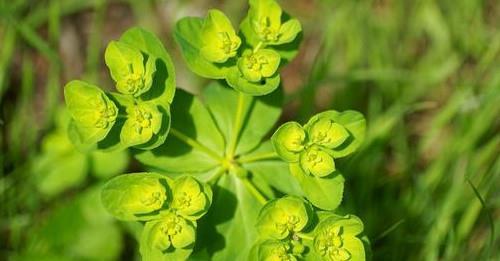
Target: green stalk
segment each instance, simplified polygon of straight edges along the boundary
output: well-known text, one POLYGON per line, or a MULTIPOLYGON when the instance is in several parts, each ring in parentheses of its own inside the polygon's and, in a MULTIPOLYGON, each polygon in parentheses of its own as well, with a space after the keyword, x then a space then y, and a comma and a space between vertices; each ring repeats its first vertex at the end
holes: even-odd
POLYGON ((243 179, 242 180, 245 186, 252 195, 263 205, 267 204, 267 200, 260 192, 251 181, 247 178, 243 179))

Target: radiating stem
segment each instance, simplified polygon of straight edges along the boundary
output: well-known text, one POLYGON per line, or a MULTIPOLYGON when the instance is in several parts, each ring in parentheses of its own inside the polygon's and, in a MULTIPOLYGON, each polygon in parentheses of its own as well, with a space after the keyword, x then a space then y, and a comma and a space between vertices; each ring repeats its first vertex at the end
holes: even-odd
POLYGON ((233 131, 230 142, 228 145, 229 151, 228 149, 228 154, 229 158, 233 158, 235 155, 235 153, 237 145, 240 132, 242 127, 244 116, 244 106, 245 94, 244 94, 240 92, 238 98, 237 108, 235 118, 235 122, 233 127, 233 131))
POLYGON ((185 135, 181 132, 173 128, 170 128, 170 133, 185 143, 204 152, 216 160, 220 161, 224 160, 224 158, 220 156, 215 152, 191 138, 185 135))
POLYGON ((274 152, 268 152, 266 153, 251 155, 238 159, 238 163, 242 164, 245 163, 249 163, 253 162, 258 161, 273 159, 277 159, 278 157, 278 155, 274 152))
POLYGON ((242 180, 245 186, 252 195, 263 205, 267 204, 267 200, 255 186, 248 178, 242 179, 242 180))

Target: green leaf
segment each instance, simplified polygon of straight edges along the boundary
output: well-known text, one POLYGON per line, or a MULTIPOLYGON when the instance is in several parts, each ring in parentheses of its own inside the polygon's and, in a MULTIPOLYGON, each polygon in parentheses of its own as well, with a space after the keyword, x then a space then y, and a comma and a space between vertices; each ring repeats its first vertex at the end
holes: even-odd
POLYGON ((131 45, 120 42, 113 41, 108 44, 105 53, 105 61, 110 71, 111 76, 116 83, 116 87, 121 93, 128 94, 135 96, 139 96, 148 91, 151 87, 153 75, 156 70, 154 57, 144 57, 140 50, 136 49, 131 45))
POLYGON ((88 166, 87 157, 72 148, 62 155, 52 154, 49 153, 41 156, 36 160, 32 170, 36 179, 36 186, 39 192, 43 194, 46 197, 51 198, 70 188, 74 188, 82 184, 87 176, 88 166))
POLYGON ((300 185, 305 196, 313 205, 319 208, 327 210, 334 210, 340 205, 343 196, 344 180, 343 176, 337 171, 326 177, 322 177, 322 178, 306 174, 297 163, 292 163, 290 166, 290 171, 297 180, 300 185))
POLYGON ((306 141, 306 134, 304 130, 300 124, 296 122, 287 122, 279 127, 275 132, 271 138, 272 143, 278 155, 284 160, 288 162, 299 162, 300 153, 304 150, 306 141))
MULTIPOLYGON (((242 155, 254 149, 259 145, 263 138, 273 128, 281 113, 281 109, 283 98, 283 94, 281 90, 266 96, 258 97, 253 97, 239 93, 218 83, 212 83, 203 90, 202 97, 216 122, 227 143, 233 139, 235 131, 237 127, 236 119, 238 118, 242 121, 242 125, 235 150, 236 155, 242 155), (241 110, 237 109, 241 106, 241 110)), ((226 146, 226 153, 230 149, 226 146)))
POLYGON ((151 218, 147 216, 154 212, 160 210, 163 206, 170 194, 166 177, 155 173, 130 173, 132 174, 121 175, 114 178, 107 182, 102 191, 101 197, 104 207, 114 216, 118 219, 127 221, 142 220, 147 220, 151 218))
POLYGON ((220 158, 224 151, 224 140, 207 110, 199 100, 199 99, 184 91, 179 90, 172 106, 172 117, 174 118, 169 136, 164 144, 154 150, 137 152, 135 156, 138 160, 144 164, 168 173, 206 172, 218 166, 220 158))
POLYGON ((184 260, 188 258, 192 251, 196 237, 196 223, 184 219, 172 213, 168 213, 160 219, 146 222, 146 224, 142 233, 140 243, 140 252, 143 260, 184 260))
POLYGON ((64 92, 65 100, 69 111, 74 122, 80 139, 83 143, 88 144, 96 143, 104 139, 111 129, 116 119, 118 112, 116 105, 107 97, 105 93, 96 86, 82 81, 74 80, 65 85, 64 92))
MULTIPOLYGON (((170 56, 159 39, 152 33, 141 28, 135 27, 126 31, 121 37, 119 41, 126 44, 133 46, 143 53, 148 55, 148 60, 155 61, 154 68, 156 69, 154 75, 151 90, 141 95, 140 99, 144 101, 150 101, 165 107, 172 103, 174 96, 176 87, 175 80, 176 79, 174 66, 170 56)), ((146 72, 150 73, 153 68, 146 65, 146 72)))
POLYGON ((123 236, 120 229, 112 218, 103 216, 102 209, 99 198, 100 190, 100 186, 93 186, 88 189, 79 193, 76 197, 66 197, 53 206, 53 208, 44 208, 44 215, 40 215, 36 222, 24 228, 26 235, 29 235, 23 243, 23 249, 19 251, 21 259, 13 258, 16 260, 45 260, 49 261, 56 260, 97 260, 108 261, 117 260, 122 252, 123 244, 123 236), (87 209, 92 209, 93 216, 88 216, 87 209), (100 220, 96 223, 96 217, 100 220))
POLYGON ((233 175, 226 175, 222 176, 214 189, 214 198, 212 206, 206 218, 201 219, 204 221, 203 226, 205 230, 202 230, 198 241, 201 249, 206 249, 211 256, 211 260, 247 260, 250 249, 256 238, 255 222, 261 205, 248 191, 242 181, 233 175))
POLYGON ((179 20, 176 24, 174 34, 174 38, 180 47, 182 55, 190 70, 199 75, 205 78, 218 79, 224 79, 228 73, 228 70, 235 65, 235 62, 230 60, 222 64, 213 63, 203 57, 200 50, 203 46, 202 31, 205 21, 203 18, 186 17, 179 20))
POLYGON ((240 39, 236 34, 231 23, 224 13, 215 9, 210 9, 208 13, 201 30, 201 34, 202 44, 200 50, 201 55, 208 61, 218 63, 224 63, 230 58, 236 56, 239 47, 241 43, 240 39))
MULTIPOLYGON (((311 128, 313 128, 314 124, 319 121, 325 119, 330 120, 340 125, 346 129, 349 135, 340 145, 332 149, 331 155, 336 158, 344 157, 352 153, 357 150, 362 143, 364 139, 365 135, 366 123, 364 116, 360 113, 355 111, 348 111, 340 112, 329 110, 318 114, 312 117, 309 121, 304 127, 308 132, 315 131, 311 128)), ((332 129, 333 134, 337 132, 332 129)))
POLYGON ((289 164, 281 160, 277 156, 272 156, 274 153, 271 143, 268 141, 263 143, 256 149, 250 153, 247 154, 238 159, 238 162, 243 162, 241 166, 252 174, 252 178, 256 180, 257 185, 262 183, 272 187, 277 190, 285 194, 294 195, 302 195, 303 193, 296 179, 290 177, 289 164))
POLYGON ((123 173, 126 169, 129 162, 129 158, 128 154, 126 150, 118 150, 120 151, 107 152, 95 151, 90 154, 92 171, 90 172, 96 177, 102 179, 106 179, 111 177, 115 175, 123 173))

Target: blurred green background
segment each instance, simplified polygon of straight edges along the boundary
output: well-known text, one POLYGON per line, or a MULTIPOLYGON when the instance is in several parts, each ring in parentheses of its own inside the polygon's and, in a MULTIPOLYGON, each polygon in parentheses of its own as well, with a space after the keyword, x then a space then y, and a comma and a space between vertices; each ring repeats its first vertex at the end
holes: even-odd
MULTIPOLYGON (((301 21, 304 29, 304 39, 298 57, 284 69, 282 77, 287 99, 282 121, 293 119, 303 122, 318 110, 333 109, 339 110, 354 109, 363 112, 368 120, 367 140, 359 153, 339 163, 347 179, 344 206, 362 218, 372 244, 374 260, 500 260, 500 2, 496 0, 282 0, 282 7, 301 21)), ((132 26, 139 25, 158 34, 171 54, 178 74, 178 86, 196 92, 208 82, 188 71, 172 38, 172 29, 176 20, 187 15, 204 16, 208 8, 220 8, 237 24, 246 12, 246 1, 222 0, 165 1, 45 0, 0 0, 0 189, 0 260, 133 260, 138 258, 134 236, 138 229, 132 225, 114 222, 100 206, 98 199, 99 186, 103 181, 117 174, 142 168, 125 153, 84 155, 74 150, 65 135, 65 116, 62 104, 62 86, 71 79, 84 79, 108 88, 112 85, 103 62, 103 52, 107 43, 132 26)))

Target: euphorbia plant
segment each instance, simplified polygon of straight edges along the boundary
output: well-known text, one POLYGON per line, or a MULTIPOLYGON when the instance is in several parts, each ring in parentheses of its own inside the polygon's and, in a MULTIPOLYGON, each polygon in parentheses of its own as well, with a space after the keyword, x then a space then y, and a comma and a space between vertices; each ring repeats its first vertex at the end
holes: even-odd
POLYGON ((250 9, 237 30, 220 10, 209 10, 205 18, 185 17, 176 24, 174 36, 189 68, 198 75, 215 80, 196 96, 180 89, 175 93, 175 73, 169 56, 159 40, 152 34, 140 28, 129 29, 118 41, 111 42, 106 50, 105 59, 118 92, 105 92, 93 84, 77 81, 69 82, 65 89, 66 102, 72 117, 69 130, 70 137, 81 150, 121 150, 129 148, 137 160, 151 172, 126 174, 112 178, 102 190, 102 202, 111 214, 121 220, 141 223, 143 232, 137 238, 143 260, 180 260, 189 258, 223 260, 362 260, 366 259, 362 238, 363 225, 356 216, 339 214, 338 207, 342 201, 344 178, 335 165, 336 159, 347 156, 356 150, 364 139, 365 121, 361 114, 353 111, 339 112, 331 110, 314 115, 305 125, 295 122, 285 123, 268 138, 281 113, 283 93, 280 87, 280 69, 296 55, 301 37, 301 24, 282 11, 274 0, 250 0, 250 9))

